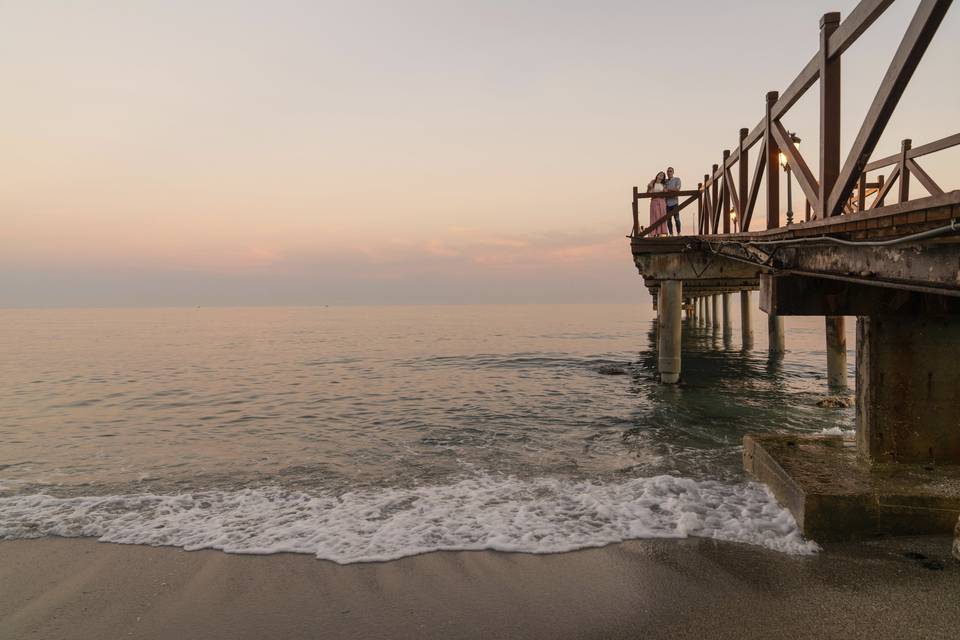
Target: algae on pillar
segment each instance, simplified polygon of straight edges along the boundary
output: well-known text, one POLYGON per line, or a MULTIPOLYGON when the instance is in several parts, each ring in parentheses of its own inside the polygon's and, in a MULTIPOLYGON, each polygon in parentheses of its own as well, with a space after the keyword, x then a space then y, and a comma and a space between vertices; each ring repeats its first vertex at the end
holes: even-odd
POLYGON ((743 348, 748 349, 752 348, 753 344, 753 332, 751 320, 751 296, 750 291, 740 291, 741 324, 741 328, 743 348))
POLYGON ((681 319, 682 297, 682 281, 676 280, 662 281, 659 289, 658 318, 658 365, 661 383, 674 384, 678 382, 681 370, 681 319))
POLYGON ((847 353, 844 316, 825 316, 825 323, 828 381, 828 387, 833 391, 845 390, 847 386, 847 353))
POLYGON ((960 319, 946 317, 871 316, 857 318, 856 418, 857 445, 861 456, 871 462, 960 464, 960 402, 957 397, 960 381, 960 319))

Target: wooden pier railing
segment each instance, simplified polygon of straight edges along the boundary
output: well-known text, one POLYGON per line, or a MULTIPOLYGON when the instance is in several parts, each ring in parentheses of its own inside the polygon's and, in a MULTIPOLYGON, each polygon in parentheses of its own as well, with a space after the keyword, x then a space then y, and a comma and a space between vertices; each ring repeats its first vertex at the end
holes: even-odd
POLYGON ((753 129, 741 128, 736 148, 723 151, 720 163, 713 165, 695 191, 643 193, 633 187, 633 237, 645 237, 667 217, 643 230, 639 223, 639 200, 646 198, 687 196, 680 209, 697 201, 697 231, 698 235, 749 231, 760 193, 760 184, 766 172, 766 191, 763 195, 767 208, 767 229, 780 227, 780 161, 795 178, 808 204, 805 220, 830 217, 867 210, 866 197, 874 196, 870 208, 882 206, 896 181, 899 203, 909 200, 911 178, 915 178, 933 196, 944 191, 917 163, 916 158, 960 144, 960 133, 912 149, 910 140, 904 140, 900 153, 870 163, 870 158, 918 64, 951 5, 953 0, 921 0, 887 69, 851 147, 842 163, 840 145, 841 55, 893 4, 894 0, 862 0, 841 23, 839 12, 824 14, 820 22, 819 49, 782 94, 775 91, 766 93, 763 118, 753 129), (799 150, 799 139, 785 128, 780 120, 815 83, 820 83, 819 167, 810 168, 799 150), (891 173, 869 183, 867 173, 893 165, 891 173), (757 160, 751 172, 749 152, 756 147, 757 160))

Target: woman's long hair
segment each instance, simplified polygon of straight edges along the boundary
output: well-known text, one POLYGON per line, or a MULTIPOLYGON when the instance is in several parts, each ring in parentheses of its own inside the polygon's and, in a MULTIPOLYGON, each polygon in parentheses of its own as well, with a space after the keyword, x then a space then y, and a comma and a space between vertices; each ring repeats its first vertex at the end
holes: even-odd
POLYGON ((654 184, 659 183, 664 183, 666 179, 666 174, 662 171, 660 171, 651 182, 648 183, 647 191, 652 191, 654 184))

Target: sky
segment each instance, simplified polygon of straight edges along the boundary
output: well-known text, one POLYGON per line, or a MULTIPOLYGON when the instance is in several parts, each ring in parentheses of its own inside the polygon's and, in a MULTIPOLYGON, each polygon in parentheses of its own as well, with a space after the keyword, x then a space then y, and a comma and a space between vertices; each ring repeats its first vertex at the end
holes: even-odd
MULTIPOLYGON (((765 92, 784 89, 817 49, 819 16, 828 11, 850 12, 856 1, 681 2, 526 0, 471 2, 439 1, 94 1, 0 0, 0 139, 0 307, 45 307, 612 302, 648 301, 628 251, 631 190, 670 164, 690 189, 737 139, 737 131, 761 121, 765 92)), ((895 153, 906 136, 919 145, 960 131, 960 83, 953 80, 960 57, 960 8, 952 8, 920 66, 873 157, 895 153)), ((918 1, 898 0, 843 58, 843 152, 852 141, 918 1)), ((817 163, 818 95, 816 85, 783 119, 784 124, 812 144, 800 147, 811 167, 817 163)), ((954 148, 920 163, 944 188, 960 187, 960 152, 954 148)), ((764 225, 765 212, 759 207, 754 224, 764 225)))

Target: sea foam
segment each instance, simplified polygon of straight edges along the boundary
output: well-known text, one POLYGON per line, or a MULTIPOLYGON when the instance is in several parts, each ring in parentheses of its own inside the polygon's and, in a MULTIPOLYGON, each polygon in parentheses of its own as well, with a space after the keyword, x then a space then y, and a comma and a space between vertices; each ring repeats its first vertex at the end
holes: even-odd
POLYGON ((439 550, 492 550, 534 553, 552 553, 599 546, 630 539, 702 537, 753 544, 792 554, 810 554, 820 549, 816 543, 803 539, 791 514, 780 506, 766 488, 756 483, 734 484, 662 476, 609 483, 546 478, 523 480, 507 476, 479 475, 443 485, 387 488, 332 494, 312 494, 271 487, 228 491, 210 491, 176 495, 129 495, 61 498, 37 494, 0 498, 0 538, 11 539, 48 536, 91 537, 114 543, 176 546, 189 550, 210 548, 232 553, 265 554, 284 552, 307 553, 340 563, 383 561, 439 550))

